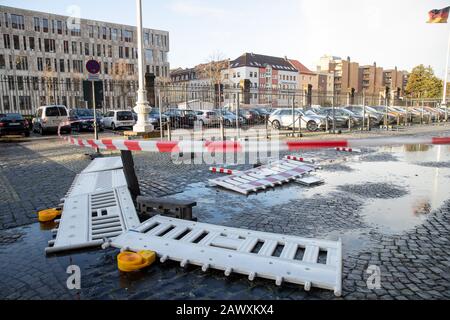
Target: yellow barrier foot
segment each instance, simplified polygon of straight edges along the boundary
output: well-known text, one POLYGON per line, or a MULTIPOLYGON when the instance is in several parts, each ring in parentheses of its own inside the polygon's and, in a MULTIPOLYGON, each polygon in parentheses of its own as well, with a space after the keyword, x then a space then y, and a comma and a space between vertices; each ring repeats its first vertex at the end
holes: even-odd
POLYGON ((123 272, 131 272, 138 271, 149 266, 155 262, 156 258, 156 253, 152 251, 140 251, 136 253, 127 251, 126 251, 119 254, 117 258, 118 269, 123 272))
POLYGON ((62 210, 59 208, 54 208, 50 209, 44 210, 38 212, 38 218, 39 222, 49 222, 54 220, 62 214, 62 210))

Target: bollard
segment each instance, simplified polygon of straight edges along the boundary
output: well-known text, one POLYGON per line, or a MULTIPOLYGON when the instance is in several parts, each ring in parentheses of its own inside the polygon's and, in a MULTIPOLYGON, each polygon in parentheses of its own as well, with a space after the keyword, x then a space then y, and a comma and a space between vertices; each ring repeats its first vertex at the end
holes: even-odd
POLYGON ((124 173, 127 183, 127 185, 134 203, 136 203, 136 201, 137 197, 141 195, 139 184, 135 171, 133 156, 131 151, 125 150, 121 150, 121 157, 123 164, 123 169, 124 173))

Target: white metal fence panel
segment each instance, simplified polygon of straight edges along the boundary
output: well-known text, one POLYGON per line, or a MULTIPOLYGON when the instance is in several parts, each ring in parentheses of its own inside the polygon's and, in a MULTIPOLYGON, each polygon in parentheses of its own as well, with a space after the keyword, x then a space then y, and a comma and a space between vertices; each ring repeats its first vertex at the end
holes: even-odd
POLYGON ((232 175, 209 180, 209 183, 214 186, 219 186, 246 195, 252 192, 256 192, 287 183, 316 170, 316 166, 296 161, 292 161, 287 159, 279 160, 264 166, 242 172, 232 175))
POLYGON ((53 253, 70 250, 99 246, 107 239, 113 238, 132 228, 137 227, 140 223, 129 190, 125 185, 121 187, 112 188, 98 192, 80 194, 71 196, 67 198, 64 204, 62 217, 61 217, 55 240, 49 242, 49 246, 46 250, 46 253, 53 253))
POLYGON ((84 173, 90 173, 104 171, 121 169, 123 168, 123 164, 121 158, 122 157, 107 157, 105 158, 97 158, 92 161, 87 168, 81 172, 84 173))
POLYGON ((305 290, 309 291, 313 287, 333 290, 336 296, 340 296, 342 289, 342 241, 331 241, 299 238, 299 237, 253 231, 192 222, 160 216, 156 216, 137 227, 111 240, 108 245, 125 250, 139 251, 144 250, 152 250, 156 252, 163 262, 169 260, 178 261, 183 268, 189 264, 200 266, 205 273, 209 268, 223 270, 228 277, 232 272, 247 275, 252 282, 257 277, 274 280, 278 286, 285 282, 304 285, 305 290))
POLYGON ((67 197, 74 196, 96 192, 100 192, 109 190, 112 188, 122 187, 127 185, 126 179, 122 169, 117 170, 101 171, 89 173, 84 173, 77 175, 66 196, 67 197))

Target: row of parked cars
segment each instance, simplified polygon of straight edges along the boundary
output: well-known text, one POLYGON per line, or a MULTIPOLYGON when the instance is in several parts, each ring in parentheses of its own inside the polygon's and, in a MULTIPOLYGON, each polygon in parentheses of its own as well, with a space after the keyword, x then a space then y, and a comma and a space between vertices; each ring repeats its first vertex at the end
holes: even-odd
MULTIPOLYGON (((373 127, 384 124, 386 122, 390 125, 400 123, 418 123, 441 120, 445 119, 447 111, 443 108, 432 108, 427 106, 406 108, 395 106, 391 107, 381 106, 349 106, 330 108, 315 106, 310 108, 302 109, 282 108, 273 110, 261 107, 249 109, 241 109, 238 114, 227 109, 211 110, 183 110, 175 108, 170 108, 161 114, 157 108, 152 109, 148 119, 156 128, 160 128, 162 119, 163 126, 170 122, 171 128, 193 127, 197 121, 204 126, 219 126, 222 121, 224 126, 249 125, 268 123, 275 129, 292 128, 301 128, 310 131, 324 130, 334 125, 338 128, 359 127, 364 123, 373 127)), ((61 131, 68 134, 73 130, 80 131, 94 131, 94 110, 77 108, 69 110, 66 106, 53 105, 39 107, 33 119, 26 119, 18 113, 0 114, 0 136, 15 134, 29 136, 31 131, 42 134, 49 132, 56 132, 59 125, 67 120, 71 123, 62 127, 61 131)), ((102 132, 105 128, 114 130, 122 128, 130 128, 134 126, 137 120, 137 116, 132 110, 112 110, 103 114, 97 110, 96 116, 97 128, 102 132)))
POLYGON ((310 108, 293 110, 286 108, 278 109, 271 114, 269 118, 269 123, 276 129, 281 129, 285 128, 290 129, 294 127, 298 128, 300 127, 311 131, 324 130, 336 126, 336 128, 351 128, 360 127, 364 124, 373 127, 387 123, 389 125, 408 123, 418 123, 441 120, 445 119, 446 113, 445 108, 417 107, 397 107, 375 106, 371 107, 357 106, 350 106, 331 108, 324 108, 318 106, 310 108))

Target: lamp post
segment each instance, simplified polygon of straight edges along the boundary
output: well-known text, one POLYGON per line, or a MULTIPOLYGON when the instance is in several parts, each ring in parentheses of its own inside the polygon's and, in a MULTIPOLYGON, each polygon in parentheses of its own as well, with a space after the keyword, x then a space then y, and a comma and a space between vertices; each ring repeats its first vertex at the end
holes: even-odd
POLYGON ((152 108, 150 107, 146 97, 145 83, 144 72, 144 53, 143 46, 144 48, 143 33, 142 10, 142 0, 136 0, 137 16, 137 29, 138 51, 138 60, 139 82, 139 88, 137 93, 138 95, 136 105, 134 109, 138 116, 137 122, 133 129, 134 132, 139 133, 145 133, 152 132, 154 128, 149 121, 148 116, 152 108))

